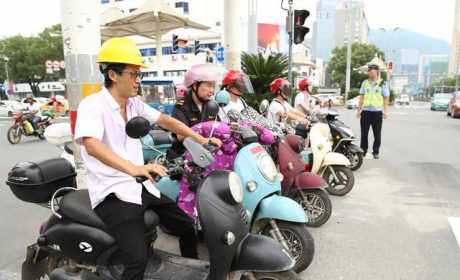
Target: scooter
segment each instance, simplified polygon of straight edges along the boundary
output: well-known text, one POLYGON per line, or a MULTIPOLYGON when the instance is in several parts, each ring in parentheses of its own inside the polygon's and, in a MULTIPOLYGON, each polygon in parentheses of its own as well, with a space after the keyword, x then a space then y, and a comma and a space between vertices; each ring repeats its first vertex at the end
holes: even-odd
MULTIPOLYGON (((314 253, 314 243, 313 239, 305 226, 309 221, 300 205, 291 199, 281 196, 281 187, 280 182, 281 176, 273 182, 265 180, 261 172, 257 165, 256 161, 246 161, 239 160, 238 166, 243 170, 255 169, 253 173, 244 173, 238 174, 246 183, 250 181, 255 183, 261 187, 254 191, 250 191, 245 188, 245 194, 243 204, 244 208, 249 210, 248 214, 255 218, 251 219, 251 229, 264 229, 264 234, 270 234, 270 229, 276 234, 275 238, 288 248, 296 262, 295 271, 299 272, 304 270, 309 266, 313 259, 314 253), (263 201, 272 201, 271 205, 263 201)), ((140 139, 143 145, 144 153, 144 162, 154 161, 163 165, 166 161, 166 152, 163 148, 171 145, 173 140, 170 136, 166 136, 168 132, 154 133, 150 133, 140 139), (157 148, 157 143, 162 145, 160 149, 157 148)), ((156 185, 160 192, 176 202, 180 189, 179 181, 175 180, 169 176, 160 178, 156 185)), ((63 157, 69 159, 73 162, 73 156, 68 154, 71 152, 71 145, 64 145, 63 157)), ((55 138, 61 140, 66 139, 56 136, 61 135, 58 130, 55 134, 55 138)), ((266 163, 274 164, 272 159, 263 161, 266 163)), ((59 144, 59 141, 52 141, 53 144, 59 144)), ((245 152, 241 149, 240 152, 248 153, 247 148, 245 152)), ((251 133, 248 137, 254 137, 251 133)), ((274 170, 278 174, 275 166, 274 170)), ((254 141, 257 142, 257 136, 254 141)), ((265 151, 263 147, 258 144, 265 151)))
MULTIPOLYGON (((244 188, 243 208, 247 210, 245 214, 250 221, 251 232, 264 234, 272 237, 280 242, 291 254, 296 263, 294 269, 297 273, 304 270, 312 263, 314 252, 314 241, 306 226, 308 219, 300 205, 291 199, 281 196, 281 182, 282 176, 277 170, 273 161, 263 146, 257 143, 258 138, 254 131, 250 130, 240 131, 242 146, 239 150, 234 163, 234 170, 241 178, 244 188)), ((180 189, 179 182, 164 176, 156 185, 159 190, 173 200, 176 200, 180 189)), ((156 158, 161 162, 166 156, 156 158)))
POLYGON ((319 227, 328 221, 332 212, 332 204, 326 190, 327 184, 319 175, 310 173, 305 171, 305 164, 302 160, 300 153, 303 149, 303 139, 294 135, 288 135, 278 141, 278 144, 273 146, 276 160, 280 171, 284 178, 281 183, 284 195, 291 197, 301 205, 309 218, 307 224, 308 226, 319 227))
POLYGON ((331 136, 333 152, 337 152, 345 155, 349 159, 351 164, 350 167, 352 171, 358 170, 361 166, 363 162, 363 157, 364 151, 358 146, 352 143, 358 140, 354 136, 353 131, 346 125, 341 121, 337 119, 339 114, 335 111, 329 111, 325 117, 325 120, 329 126, 332 138, 331 136))
POLYGON ((350 162, 343 154, 332 152, 332 144, 330 140, 331 136, 329 126, 323 123, 316 123, 311 128, 309 134, 310 149, 305 149, 300 153, 306 165, 306 170, 320 175, 324 178, 328 185, 326 189, 330 194, 341 196, 345 195, 351 191, 354 186, 354 175, 350 167, 350 162))
MULTIPOLYGON (((26 258, 22 266, 22 279, 42 279, 46 278, 59 280, 82 279, 120 279, 123 269, 117 257, 118 248, 115 239, 108 233, 104 224, 91 208, 87 190, 76 190, 75 170, 65 159, 57 158, 38 163, 19 163, 10 172, 6 182, 16 197, 23 201, 50 206, 52 215, 40 228, 39 237, 35 243, 27 247, 26 258)), ((147 267, 144 279, 208 279, 217 280, 240 279, 247 271, 252 279, 299 279, 297 275, 290 270, 294 264, 288 253, 275 241, 264 236, 250 234, 247 222, 242 214, 244 210, 241 205, 243 193, 240 178, 233 172, 217 171, 212 173, 202 181, 198 190, 198 200, 197 209, 209 255, 210 262, 188 259, 155 249, 147 267), (280 277, 273 278, 268 272, 279 271, 280 277)), ((204 166, 211 163, 213 159, 209 151, 189 138, 183 142, 187 149, 192 155, 194 164, 204 166)), ((146 210, 144 217, 146 228, 146 237, 152 249, 156 236, 156 228, 159 223, 159 218, 153 210, 146 210)), ((146 178, 135 178, 139 183, 146 178)))

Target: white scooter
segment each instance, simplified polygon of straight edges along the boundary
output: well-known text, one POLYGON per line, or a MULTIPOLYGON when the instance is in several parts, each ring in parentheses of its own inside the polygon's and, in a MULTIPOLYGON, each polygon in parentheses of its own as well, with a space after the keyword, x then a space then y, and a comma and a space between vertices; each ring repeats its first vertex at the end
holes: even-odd
POLYGON ((49 126, 45 129, 44 135, 47 142, 51 144, 56 146, 62 150, 61 157, 67 160, 71 163, 74 168, 75 164, 73 155, 73 151, 71 127, 69 123, 56 123, 49 126))
POLYGON ((301 152, 301 156, 310 168, 311 172, 318 174, 323 177, 328 184, 327 191, 331 194, 341 196, 345 195, 352 190, 354 183, 354 176, 350 167, 351 163, 343 154, 333 152, 329 125, 322 123, 316 123, 311 127, 309 135, 310 149, 308 148, 301 152))

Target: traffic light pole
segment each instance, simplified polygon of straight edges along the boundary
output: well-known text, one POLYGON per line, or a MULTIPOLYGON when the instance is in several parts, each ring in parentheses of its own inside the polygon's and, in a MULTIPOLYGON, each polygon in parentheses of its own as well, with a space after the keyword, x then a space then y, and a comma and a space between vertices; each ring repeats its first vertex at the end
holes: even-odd
MULTIPOLYGON (((350 91, 351 77, 351 69, 352 49, 352 42, 353 38, 352 33, 353 28, 352 23, 352 16, 351 14, 353 10, 352 11, 352 6, 348 6, 347 8, 347 12, 348 22, 347 20, 348 27, 348 31, 347 50, 346 71, 346 85, 344 97, 344 102, 348 101, 348 96, 350 91)), ((352 5, 351 2, 350 5, 352 5)))
POLYGON ((293 10, 293 0, 289 0, 288 2, 289 6, 288 11, 288 19, 287 26, 288 24, 289 44, 288 65, 288 78, 290 85, 290 91, 293 92, 293 87, 292 66, 292 58, 293 38, 294 29, 293 10))

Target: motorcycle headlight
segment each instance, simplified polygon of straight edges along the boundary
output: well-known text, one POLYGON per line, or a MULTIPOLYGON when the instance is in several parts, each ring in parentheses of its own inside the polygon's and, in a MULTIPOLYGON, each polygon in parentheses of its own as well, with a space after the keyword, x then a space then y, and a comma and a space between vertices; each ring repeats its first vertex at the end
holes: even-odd
POLYGON ((243 187, 239 176, 234 172, 230 172, 229 174, 228 181, 230 192, 232 196, 236 203, 241 203, 243 200, 243 187))
POLYGON ((266 179, 272 182, 276 180, 278 173, 276 166, 272 159, 268 154, 269 153, 260 153, 259 157, 257 159, 257 165, 259 169, 259 170, 266 179))

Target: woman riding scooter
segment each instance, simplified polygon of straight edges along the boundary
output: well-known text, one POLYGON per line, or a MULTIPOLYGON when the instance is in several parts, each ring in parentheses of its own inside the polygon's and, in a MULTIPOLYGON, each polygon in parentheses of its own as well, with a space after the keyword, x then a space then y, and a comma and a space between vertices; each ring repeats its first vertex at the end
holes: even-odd
POLYGON ((289 81, 285 79, 281 78, 276 78, 270 85, 270 92, 275 95, 275 97, 270 104, 268 111, 268 118, 271 118, 274 122, 283 124, 285 120, 290 121, 298 122, 303 124, 307 124, 306 115, 299 111, 295 109, 289 104, 288 100, 291 94, 290 85, 289 81))

